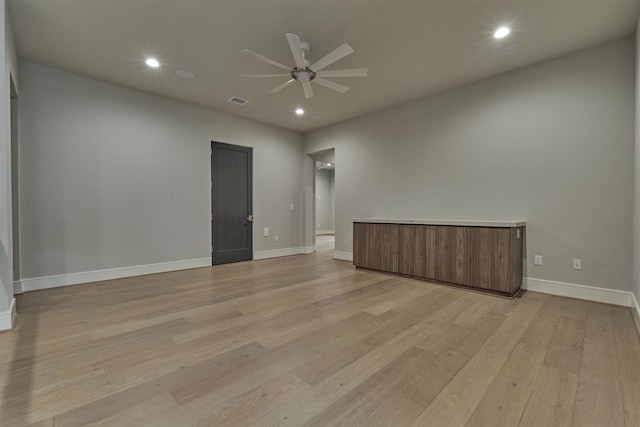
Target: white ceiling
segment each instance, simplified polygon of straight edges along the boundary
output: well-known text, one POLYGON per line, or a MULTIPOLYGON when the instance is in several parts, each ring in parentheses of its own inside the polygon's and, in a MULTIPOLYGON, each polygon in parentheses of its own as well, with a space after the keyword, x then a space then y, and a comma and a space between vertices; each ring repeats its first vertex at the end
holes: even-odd
POLYGON ((9 0, 9 9, 20 58, 149 92, 197 104, 297 131, 308 131, 456 86, 552 58, 634 33, 640 8, 640 1, 605 0, 597 1, 566 0, 472 1, 254 0, 9 0), (306 101, 299 82, 274 95, 266 92, 287 79, 248 79, 239 75, 279 73, 283 71, 240 52, 246 48, 287 65, 294 65, 285 35, 293 32, 311 45, 310 59, 312 63, 346 41, 356 52, 326 68, 333 69, 369 67, 367 78, 331 78, 336 82, 352 88, 344 95, 314 84, 316 97, 306 101), (512 35, 502 40, 492 39, 493 29, 505 24, 513 27, 512 35), (497 49, 512 42, 522 43, 522 50, 510 55, 499 55, 497 49), (144 56, 156 56, 163 66, 153 71, 144 65, 144 56), (182 79, 174 74, 179 68, 195 72, 195 79, 182 79), (249 99, 249 104, 239 106, 226 101, 233 96, 249 99), (303 107, 308 113, 301 117, 293 114, 296 107, 303 107))

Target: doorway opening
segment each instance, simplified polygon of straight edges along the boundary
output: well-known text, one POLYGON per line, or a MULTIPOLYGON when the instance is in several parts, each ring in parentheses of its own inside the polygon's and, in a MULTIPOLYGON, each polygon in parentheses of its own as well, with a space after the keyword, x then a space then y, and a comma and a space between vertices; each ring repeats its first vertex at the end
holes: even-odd
POLYGON ((314 184, 315 204, 314 211, 314 221, 315 251, 334 251, 335 245, 335 149, 330 149, 313 155, 315 169, 314 184))

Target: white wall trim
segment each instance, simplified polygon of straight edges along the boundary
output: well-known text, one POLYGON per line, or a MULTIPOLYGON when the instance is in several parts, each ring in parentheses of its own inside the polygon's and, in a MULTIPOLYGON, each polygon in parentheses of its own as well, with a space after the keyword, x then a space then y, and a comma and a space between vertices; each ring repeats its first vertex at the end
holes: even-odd
POLYGON ((353 261, 353 254, 350 252, 334 251, 334 259, 342 260, 347 261, 353 261))
POLYGON ((632 293, 632 304, 633 304, 631 308, 632 314, 638 335, 639 335, 640 338, 640 305, 634 293, 632 293))
POLYGON ((15 298, 13 298, 10 305, 9 310, 4 312, 0 312, 0 331, 13 329, 15 324, 16 312, 16 302, 15 298))
POLYGON ((86 283, 116 279, 151 274, 160 273, 179 270, 211 266, 211 257, 203 258, 151 264, 83 272, 24 279, 21 280, 22 287, 22 291, 25 292, 86 283))
POLYGON ((288 248, 272 250, 258 251, 254 253, 254 260, 258 260, 279 257, 310 253, 314 252, 313 251, 313 247, 311 252, 307 252, 308 248, 300 247, 296 247, 292 248, 288 248))
POLYGON ((306 247, 302 247, 301 249, 303 254, 311 254, 315 252, 315 247, 313 246, 310 246, 306 247))
POLYGON ((634 301, 634 295, 630 292, 604 288, 568 283, 532 278, 525 278, 523 288, 531 291, 585 300, 605 303, 628 307, 633 307, 634 301))
POLYGON ((23 292, 22 285, 21 281, 14 281, 14 295, 22 294, 23 292))
POLYGON ((317 230, 316 232, 316 236, 319 235, 335 235, 335 230, 317 230))

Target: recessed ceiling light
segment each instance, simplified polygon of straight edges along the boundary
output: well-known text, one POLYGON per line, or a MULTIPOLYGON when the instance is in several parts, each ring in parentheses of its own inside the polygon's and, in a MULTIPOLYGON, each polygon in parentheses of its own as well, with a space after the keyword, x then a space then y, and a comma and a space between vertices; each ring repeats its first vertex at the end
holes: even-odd
POLYGON ((298 115, 302 115, 304 114, 304 110, 300 108, 299 108, 295 110, 295 113, 298 115))
POLYGON ((145 61, 148 66, 154 68, 158 68, 160 65, 160 63, 154 58, 147 58, 146 61, 145 61))
POLYGON ((505 37, 510 34, 511 31, 510 28, 506 27, 499 27, 494 33, 494 38, 500 39, 505 37))

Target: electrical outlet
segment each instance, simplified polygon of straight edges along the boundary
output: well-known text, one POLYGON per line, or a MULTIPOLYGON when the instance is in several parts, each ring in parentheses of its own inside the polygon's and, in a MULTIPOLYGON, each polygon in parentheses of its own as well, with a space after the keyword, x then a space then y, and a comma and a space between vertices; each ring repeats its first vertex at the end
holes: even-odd
POLYGON ((573 259, 573 269, 577 270, 581 270, 582 268, 581 263, 581 259, 573 259))
POLYGON ((274 236, 274 241, 278 242, 277 241, 279 240, 279 236, 277 235, 274 236))
POLYGON ((541 266, 542 264, 542 256, 540 255, 535 255, 534 258, 534 264, 538 266, 541 266))

